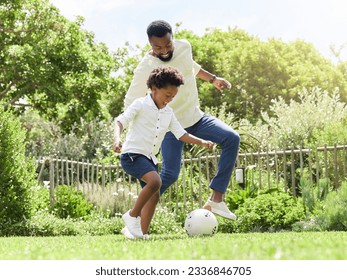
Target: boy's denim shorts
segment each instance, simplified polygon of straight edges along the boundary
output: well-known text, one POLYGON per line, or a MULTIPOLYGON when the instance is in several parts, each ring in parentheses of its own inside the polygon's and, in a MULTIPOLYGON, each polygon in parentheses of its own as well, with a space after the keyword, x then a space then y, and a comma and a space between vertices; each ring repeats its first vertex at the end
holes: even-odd
POLYGON ((152 160, 141 154, 131 153, 124 153, 126 154, 121 154, 120 158, 122 167, 126 173, 140 180, 140 182, 143 188, 143 181, 141 181, 141 178, 147 173, 151 171, 155 171, 158 172, 158 165, 155 165, 152 160))

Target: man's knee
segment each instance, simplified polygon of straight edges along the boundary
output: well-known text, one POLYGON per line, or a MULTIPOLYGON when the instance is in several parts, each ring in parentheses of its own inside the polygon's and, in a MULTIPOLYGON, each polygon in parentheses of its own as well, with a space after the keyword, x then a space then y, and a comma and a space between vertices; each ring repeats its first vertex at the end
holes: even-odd
POLYGON ((239 147, 239 146, 241 139, 239 134, 233 130, 230 130, 226 135, 226 140, 225 142, 229 145, 231 145, 235 147, 239 147))

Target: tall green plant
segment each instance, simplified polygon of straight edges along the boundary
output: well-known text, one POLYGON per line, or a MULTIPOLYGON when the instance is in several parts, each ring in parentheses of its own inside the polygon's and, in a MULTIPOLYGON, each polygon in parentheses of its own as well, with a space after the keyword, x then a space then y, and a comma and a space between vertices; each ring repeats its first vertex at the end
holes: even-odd
POLYGON ((321 226, 323 230, 336 230, 347 231, 347 183, 346 181, 342 183, 340 188, 335 191, 330 192, 327 196, 324 202, 321 207, 317 212, 318 212, 316 219, 317 219, 317 223, 321 226))
POLYGON ((313 183, 309 178, 309 174, 306 170, 300 179, 299 188, 301 192, 304 209, 307 216, 310 216, 314 210, 319 204, 320 202, 324 201, 328 194, 332 189, 329 178, 322 178, 318 180, 316 187, 313 183))
POLYGON ((16 230, 15 226, 19 223, 31 217, 31 188, 35 183, 35 166, 33 160, 29 159, 25 156, 25 132, 21 127, 19 120, 10 112, 5 112, 0 103, 0 235, 15 234, 16 230))

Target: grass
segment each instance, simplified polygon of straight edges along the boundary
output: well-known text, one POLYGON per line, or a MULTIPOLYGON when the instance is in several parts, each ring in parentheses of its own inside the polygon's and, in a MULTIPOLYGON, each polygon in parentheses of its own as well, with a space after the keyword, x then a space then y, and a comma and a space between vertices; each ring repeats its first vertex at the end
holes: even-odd
POLYGON ((152 240, 140 240, 134 241, 126 240, 122 235, 51 237, 0 237, 0 259, 5 260, 205 260, 323 260, 347 260, 347 232, 304 232, 300 233, 290 232, 281 233, 259 233, 237 234, 226 234, 218 233, 212 237, 202 237, 190 238, 184 235, 158 235, 152 236, 152 240))

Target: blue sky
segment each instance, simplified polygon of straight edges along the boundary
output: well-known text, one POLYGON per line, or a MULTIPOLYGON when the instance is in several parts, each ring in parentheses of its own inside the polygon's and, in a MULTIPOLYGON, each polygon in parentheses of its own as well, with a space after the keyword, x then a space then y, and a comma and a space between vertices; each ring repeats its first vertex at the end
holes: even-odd
POLYGON ((331 44, 339 47, 346 44, 342 54, 342 59, 347 59, 347 1, 343 0, 292 0, 288 1, 274 0, 175 0, 168 1, 162 0, 50 0, 50 2, 60 9, 61 13, 69 19, 74 20, 78 14, 85 18, 84 28, 94 33, 97 41, 106 43, 112 51, 128 42, 132 45, 138 44, 143 45, 147 42, 146 33, 146 27, 151 20, 163 19, 174 25, 178 22, 182 23, 181 28, 188 29, 199 35, 203 34, 208 27, 224 29, 237 27, 265 41, 270 38, 281 39, 285 42, 300 39, 310 42, 326 57, 332 58, 329 48, 331 44))

